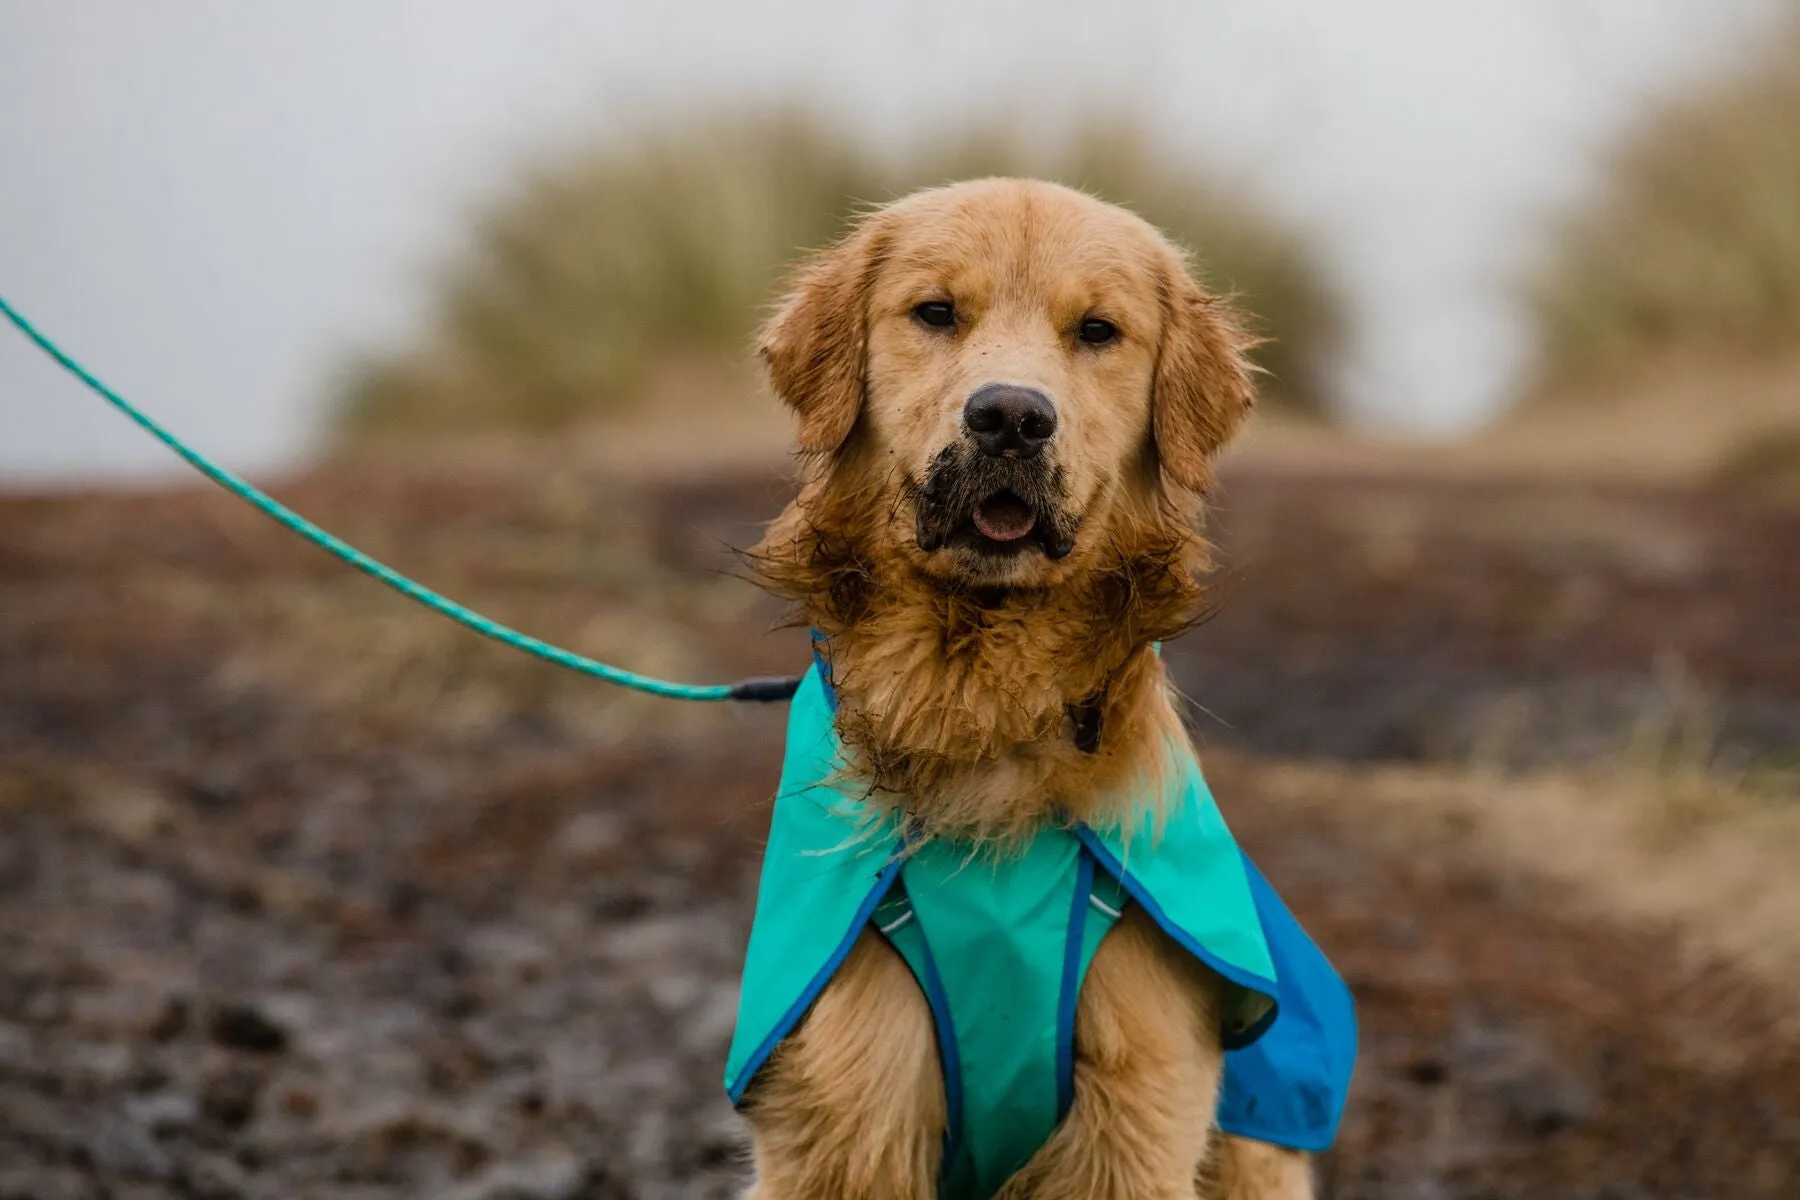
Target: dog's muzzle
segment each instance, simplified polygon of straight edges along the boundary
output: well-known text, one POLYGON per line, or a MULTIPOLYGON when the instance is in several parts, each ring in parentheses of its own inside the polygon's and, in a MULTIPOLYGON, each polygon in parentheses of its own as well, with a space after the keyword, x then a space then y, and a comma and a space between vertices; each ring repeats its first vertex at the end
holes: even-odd
POLYGON ((1079 522, 1067 509, 1061 470, 1040 452, 1027 456, 990 454, 972 437, 943 449, 914 495, 917 545, 927 553, 943 549, 963 549, 988 557, 1006 557, 1037 550, 1054 562, 1073 551, 1079 522))

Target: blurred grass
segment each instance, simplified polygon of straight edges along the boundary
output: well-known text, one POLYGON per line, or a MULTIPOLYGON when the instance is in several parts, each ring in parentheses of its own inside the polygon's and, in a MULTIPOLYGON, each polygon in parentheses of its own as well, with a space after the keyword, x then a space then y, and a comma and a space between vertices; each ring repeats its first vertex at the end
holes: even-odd
POLYGON ((1734 354, 1770 352, 1800 341, 1800 20, 1793 20, 1746 68, 1650 113, 1611 155, 1599 194, 1563 219, 1546 266, 1529 284, 1526 294, 1540 333, 1542 374, 1547 383, 1601 375, 1646 352, 1688 349, 1734 354))
POLYGON ((538 168, 476 218, 464 251, 435 279, 435 315, 421 343, 356 367, 339 405, 339 431, 350 440, 393 432, 554 431, 596 414, 618 414, 670 399, 658 376, 676 377, 675 403, 701 390, 750 388, 748 342, 787 265, 798 253, 829 243, 857 210, 923 186, 988 174, 1025 174, 1057 179, 1128 205, 1193 249, 1210 284, 1235 293, 1273 341, 1260 352, 1271 395, 1310 412, 1323 408, 1322 370, 1342 327, 1342 307, 1310 245, 1243 196, 1166 157, 1125 123, 1103 123, 1082 129, 1055 150, 1034 151, 997 128, 934 142, 891 161, 817 119, 789 110, 656 125, 626 140, 579 151, 538 168))

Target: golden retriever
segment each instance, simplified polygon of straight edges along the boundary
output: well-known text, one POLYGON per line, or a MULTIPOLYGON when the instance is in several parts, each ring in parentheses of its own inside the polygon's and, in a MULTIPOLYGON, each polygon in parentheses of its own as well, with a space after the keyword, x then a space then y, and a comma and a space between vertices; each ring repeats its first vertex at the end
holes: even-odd
MULTIPOLYGON (((796 413, 805 466, 800 494, 752 552, 762 579, 823 635, 838 688, 838 728, 852 772, 876 803, 903 808, 918 829, 1001 848, 1051 819, 1108 820, 1137 798, 1166 738, 1185 736, 1155 645, 1196 619, 1209 548, 1197 528, 1212 459, 1253 405, 1250 338, 1226 305, 1197 285, 1182 254, 1141 218, 1088 196, 1043 182, 993 178, 919 193, 864 216, 845 240, 805 262, 758 345, 775 393, 796 413)), ((1051 1138, 1002 1190, 1008 1198, 1310 1197, 1305 1156, 1212 1132, 1221 1068, 1220 981, 1132 906, 1098 950, 1076 1012, 1074 1102, 1051 1138)), ((944 1086, 929 1009, 898 953, 868 931, 747 1096, 759 1200, 933 1197, 946 1119, 944 1086)))

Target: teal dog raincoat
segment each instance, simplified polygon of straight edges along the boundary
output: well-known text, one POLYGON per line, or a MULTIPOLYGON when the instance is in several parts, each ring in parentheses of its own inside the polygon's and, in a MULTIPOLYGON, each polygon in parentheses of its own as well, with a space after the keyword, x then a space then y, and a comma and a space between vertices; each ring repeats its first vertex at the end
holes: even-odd
POLYGON ((1218 1123, 1226 1132, 1297 1149, 1320 1151, 1334 1138, 1356 1053, 1356 1023, 1347 987, 1233 839, 1187 746, 1169 774, 1160 829, 1147 803, 1141 829, 1099 831, 1080 824, 1047 828, 1021 849, 997 860, 945 839, 908 846, 903 828, 840 786, 844 761, 832 721, 835 697, 816 663, 794 695, 781 780, 775 803, 725 1082, 734 1104, 830 980, 865 927, 871 925, 903 955, 933 1013, 949 1116, 939 1195, 947 1200, 988 1198, 1045 1142, 1072 1102, 1074 1016, 1082 980, 1101 938, 1129 903, 1136 903, 1177 943, 1228 983, 1222 1038, 1227 1049, 1218 1123))

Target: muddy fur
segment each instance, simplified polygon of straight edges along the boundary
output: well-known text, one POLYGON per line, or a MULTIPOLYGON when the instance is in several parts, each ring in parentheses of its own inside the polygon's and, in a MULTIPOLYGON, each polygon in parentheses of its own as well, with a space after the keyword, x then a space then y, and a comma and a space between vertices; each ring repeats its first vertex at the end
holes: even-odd
MULTIPOLYGON (((993 179, 920 194, 869 215, 846 240, 803 266, 759 344, 774 390, 798 416, 802 490, 750 554, 758 580, 822 636, 850 784, 925 836, 952 836, 1000 855, 1048 822, 1136 823, 1185 732, 1154 644, 1180 634, 1204 614, 1211 555, 1200 525, 1212 458, 1251 406, 1248 339, 1223 305, 1196 286, 1180 253, 1131 214, 1053 185, 993 179), (1041 454, 982 456, 962 425, 964 398, 991 381, 1036 388, 1054 401, 1061 423, 1041 454), (978 506, 1004 490, 1034 513, 1031 532, 994 543, 971 520, 978 506), (922 303, 953 305, 954 323, 916 319, 922 303), (1093 345, 1078 333, 1096 316, 1118 334, 1093 345)), ((1075 1103, 1056 1133, 1001 1195, 1046 1197, 1193 1197, 1204 1164, 1207 1195, 1293 1200, 1311 1195, 1304 1158, 1209 1135, 1221 1065, 1217 980, 1132 907, 1098 951, 1077 1007, 1075 1103)), ((944 1093, 928 1011, 903 963, 876 935, 866 933, 805 1020, 760 1075, 748 1097, 761 1199, 932 1196, 944 1118, 944 1093)))
POLYGON ((1209 563, 1208 546, 1192 525, 1168 514, 1112 530, 1089 570, 1069 586, 1040 590, 993 588, 948 581, 912 569, 865 532, 901 517, 878 489, 814 487, 775 522, 753 554, 763 585, 796 603, 802 619, 826 637, 826 658, 840 698, 839 730, 854 772, 882 805, 902 808, 926 830, 984 842, 1027 835, 1053 810, 1093 824, 1125 818, 1135 798, 1156 787, 1168 740, 1185 736, 1165 694, 1164 675, 1151 645, 1180 634, 1204 614, 1205 592, 1195 575, 1209 563), (1071 706, 1097 706, 1102 734, 1097 752, 1084 754, 1067 735, 1071 706))
POLYGON ((1032 536, 1044 553, 1054 560, 1070 554, 1080 529, 1080 518, 1069 511, 1062 469, 1043 471, 1027 460, 987 458, 966 442, 945 447, 920 483, 907 479, 902 490, 915 512, 915 544, 922 550, 934 550, 948 542, 965 523, 971 510, 984 496, 1003 489, 1014 493, 1041 515, 1032 536))

